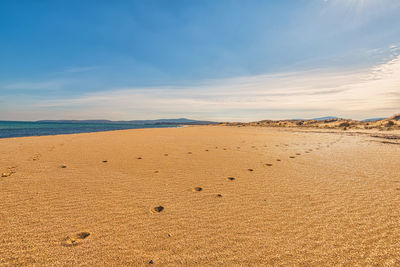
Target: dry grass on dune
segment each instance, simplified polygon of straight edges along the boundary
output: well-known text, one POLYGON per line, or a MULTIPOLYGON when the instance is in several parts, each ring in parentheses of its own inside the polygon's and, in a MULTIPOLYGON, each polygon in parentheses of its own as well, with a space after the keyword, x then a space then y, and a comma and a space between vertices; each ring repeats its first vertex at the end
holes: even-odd
POLYGON ((335 119, 313 120, 265 120, 256 122, 244 123, 222 123, 222 125, 229 126, 250 126, 273 127, 298 128, 311 128, 324 129, 359 130, 369 130, 373 129, 376 130, 385 131, 400 130, 400 115, 395 115, 385 119, 380 119, 373 121, 361 121, 346 119, 335 119))
POLYGON ((203 126, 168 129, 147 129, 71 135, 0 139, 0 182, 0 266, 132 266, 152 264, 161 266, 270 265, 324 265, 400 265, 400 209, 400 176, 398 169, 400 158, 399 134, 396 130, 389 135, 376 132, 341 132, 313 131, 278 128, 203 126))

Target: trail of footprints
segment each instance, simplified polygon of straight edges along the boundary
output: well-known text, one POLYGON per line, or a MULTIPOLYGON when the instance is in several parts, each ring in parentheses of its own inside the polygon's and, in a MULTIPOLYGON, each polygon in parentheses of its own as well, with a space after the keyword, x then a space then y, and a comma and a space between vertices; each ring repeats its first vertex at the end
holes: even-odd
MULTIPOLYGON (((89 232, 81 232, 66 237, 61 241, 61 245, 67 247, 74 247, 79 245, 83 243, 92 234, 89 232)), ((159 214, 165 211, 164 206, 160 205, 154 207, 150 209, 150 214, 159 214)), ((10 167, 6 173, 2 173, 1 177, 8 177, 16 172, 16 167, 10 167)), ((320 150, 322 144, 318 143, 314 149, 308 149, 303 152, 308 154, 316 150, 320 150)), ((204 191, 203 187, 198 186, 191 189, 195 193, 199 193, 204 191)), ((36 161, 40 159, 41 155, 37 153, 33 156, 32 160, 36 161)), ((329 147, 338 142, 342 139, 342 135, 340 138, 332 142, 325 147, 329 147)), ((237 178, 233 177, 227 177, 228 182, 235 182, 237 178)), ((286 148, 290 146, 289 144, 276 144, 275 147, 279 147, 282 146, 286 148)), ((289 158, 293 159, 302 154, 300 153, 295 153, 295 155, 290 155, 289 158)), ((220 193, 213 195, 217 198, 221 198, 224 196, 220 193)), ((271 163, 265 163, 264 165, 268 167, 272 167, 274 165, 271 163)), ((67 168, 67 165, 63 164, 59 167, 63 169, 67 168)), ((108 163, 107 158, 101 161, 104 164, 108 163)), ((254 150, 258 150, 257 146, 250 146, 254 150)), ((254 169, 250 168, 247 170, 250 172, 254 172, 254 169)), ((141 156, 140 156, 135 159, 139 160, 143 160, 141 156)), ((240 150, 242 148, 237 145, 236 150, 240 150)), ((275 162, 281 162, 282 160, 278 158, 275 162)), ((147 263, 154 264, 153 260, 151 260, 147 263)), ((189 151, 186 153, 190 155, 194 153, 189 151)), ((166 157, 170 155, 166 153, 162 155, 166 157)), ((225 152, 228 149, 224 147, 222 148, 225 152)), ((204 152, 209 152, 209 149, 205 149, 204 152)), ((268 147, 267 145, 263 145, 264 149, 268 147)), ((170 237, 173 235, 169 232, 168 235, 170 237)), ((153 173, 160 173, 157 170, 153 173)), ((219 149, 217 145, 214 149, 219 149)), ((300 144, 295 144, 293 145, 297 146, 300 144)))

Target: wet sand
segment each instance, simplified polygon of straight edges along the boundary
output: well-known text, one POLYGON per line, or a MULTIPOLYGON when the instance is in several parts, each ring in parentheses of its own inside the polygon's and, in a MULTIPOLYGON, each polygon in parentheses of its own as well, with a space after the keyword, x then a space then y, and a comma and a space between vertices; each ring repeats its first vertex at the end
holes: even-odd
POLYGON ((400 146, 397 139, 387 141, 367 134, 342 132, 304 131, 281 128, 198 126, 179 128, 130 130, 109 132, 54 136, 0 139, 0 266, 92 266, 183 265, 192 266, 241 265, 245 266, 286 265, 400 265, 400 146))

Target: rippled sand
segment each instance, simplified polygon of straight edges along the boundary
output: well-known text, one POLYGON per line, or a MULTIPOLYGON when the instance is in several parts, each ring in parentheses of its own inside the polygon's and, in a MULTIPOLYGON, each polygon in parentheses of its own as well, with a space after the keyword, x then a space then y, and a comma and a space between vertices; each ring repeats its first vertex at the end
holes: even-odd
POLYGON ((227 265, 316 265, 400 265, 400 146, 396 138, 389 141, 362 133, 299 131, 281 128, 203 126, 180 128, 131 130, 111 132, 56 136, 0 139, 0 229, 0 266, 48 266, 83 265, 87 266, 148 265, 227 265))

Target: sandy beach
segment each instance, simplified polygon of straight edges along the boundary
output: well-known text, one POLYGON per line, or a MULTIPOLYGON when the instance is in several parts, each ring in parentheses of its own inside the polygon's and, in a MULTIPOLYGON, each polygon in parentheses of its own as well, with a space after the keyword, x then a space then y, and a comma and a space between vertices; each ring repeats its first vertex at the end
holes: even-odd
POLYGON ((176 128, 129 130, 69 135, 0 139, 0 266, 139 266, 152 264, 162 266, 238 266, 284 265, 288 266, 367 265, 400 265, 400 146, 397 139, 390 141, 359 132, 250 127, 206 126, 176 128))

